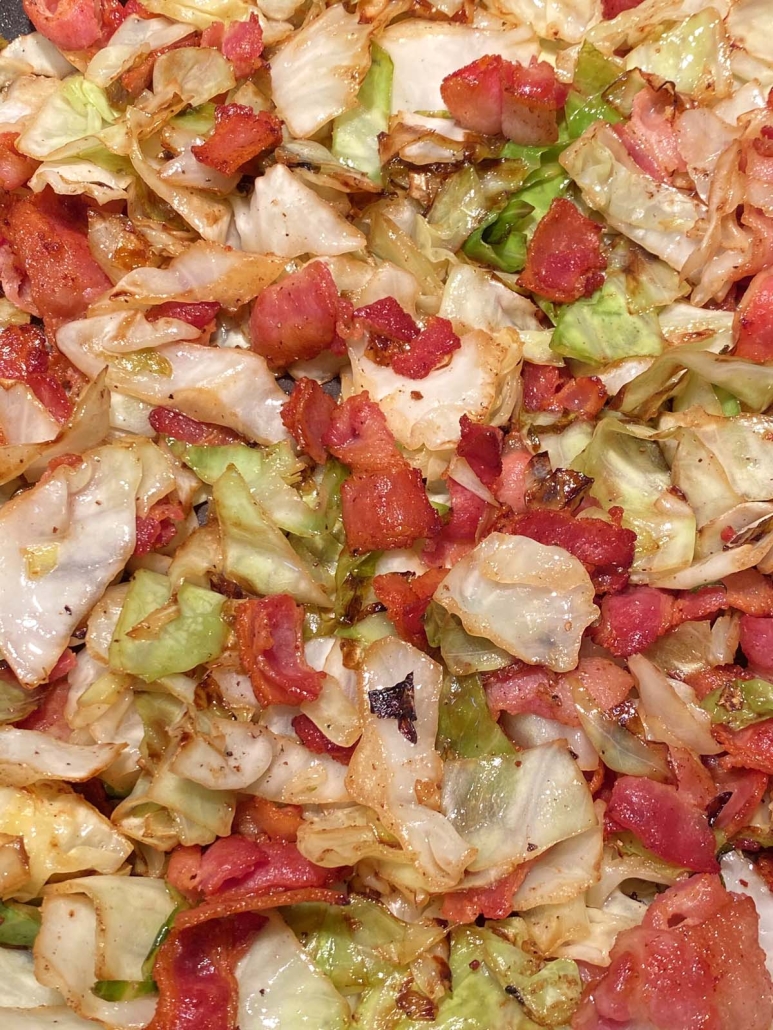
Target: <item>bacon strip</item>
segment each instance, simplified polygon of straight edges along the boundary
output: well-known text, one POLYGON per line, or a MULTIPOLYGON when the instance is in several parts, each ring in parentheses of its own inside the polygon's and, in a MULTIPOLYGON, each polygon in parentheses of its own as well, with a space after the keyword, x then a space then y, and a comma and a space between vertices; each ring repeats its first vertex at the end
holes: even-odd
POLYGON ((23 0, 24 11, 37 30, 63 51, 85 50, 97 44, 105 44, 122 20, 122 11, 117 12, 118 4, 101 0, 23 0))
POLYGON ((332 397, 325 393, 321 386, 314 380, 305 377, 297 381, 289 398, 282 408, 282 421, 295 440, 300 450, 307 454, 318 464, 324 463, 328 455, 323 441, 330 427, 336 403, 332 397))
POLYGON ((145 315, 147 321, 153 322, 163 318, 174 318, 185 322, 203 331, 211 324, 221 310, 220 302, 210 302, 206 301, 191 303, 183 303, 170 301, 150 308, 145 315))
POLYGON ((318 698, 325 675, 307 665, 302 640, 303 610, 287 593, 273 596, 247 600, 238 606, 235 622, 235 629, 241 661, 250 678, 257 699, 262 705, 279 704, 295 705, 318 698))
POLYGON ((395 354, 391 362, 392 371, 411 379, 419 380, 427 377, 430 373, 443 364, 457 350, 461 347, 461 341, 454 331, 450 322, 446 319, 432 316, 428 320, 427 326, 409 343, 404 351, 395 354))
POLYGON ((602 226, 581 214, 576 205, 564 198, 556 198, 552 202, 547 214, 540 220, 528 245, 525 268, 518 281, 521 286, 555 302, 568 303, 590 295, 604 283, 603 271, 607 263, 601 249, 602 226))
POLYGON ((256 14, 252 13, 247 20, 231 22, 227 28, 220 22, 214 23, 202 32, 201 46, 220 49, 223 55, 230 61, 237 79, 247 78, 262 67, 263 35, 259 20, 256 14))
POLYGON ((213 132, 203 144, 192 146, 192 153, 199 162, 228 176, 233 176, 247 162, 266 150, 275 148, 282 141, 282 123, 276 116, 266 111, 256 112, 248 106, 233 103, 217 106, 215 110, 215 126, 213 132))
POLYGON ((73 407, 66 386, 72 387, 75 381, 70 374, 73 370, 68 361, 60 353, 50 354, 44 332, 37 326, 29 324, 9 326, 0 331, 0 378, 21 381, 27 384, 38 399, 60 423, 66 423, 72 413, 73 407))
POLYGON ((370 472, 394 470, 404 468, 407 463, 399 451, 382 409, 371 399, 366 391, 351 396, 336 407, 322 442, 332 455, 357 472, 370 472))
POLYGON ((39 165, 39 162, 18 152, 15 145, 20 133, 10 132, 0 133, 0 188, 10 192, 17 189, 25 184, 39 165))
POLYGON ((441 908, 441 917, 453 923, 473 923, 480 914, 488 919, 504 919, 513 911, 513 896, 525 879, 531 863, 527 862, 522 864, 510 873, 486 888, 475 888, 446 893, 441 908))
POLYGON ((431 599, 440 582, 445 577, 445 569, 433 569, 417 577, 410 573, 390 573, 377 576, 373 579, 372 586, 377 599, 386 607, 388 616, 395 626, 400 637, 417 648, 427 650, 429 646, 427 640, 423 619, 431 599))
POLYGON ((348 546, 354 553, 410 547, 416 540, 433 536, 441 529, 440 518, 429 502, 420 471, 408 467, 388 472, 356 473, 344 483, 341 490, 343 522, 348 546))
POLYGON ((175 410, 156 406, 148 416, 151 427, 158 433, 189 444, 201 446, 215 446, 231 444, 242 439, 232 430, 213 424, 201 422, 175 410))
POLYGON ((752 362, 765 363, 773 359, 773 271, 766 270, 756 275, 743 296, 735 317, 734 333, 736 341, 735 356, 752 362))
POLYGON ((594 418, 602 408, 608 396, 601 380, 594 376, 585 376, 574 379, 567 369, 554 366, 541 366, 525 362, 523 368, 523 405, 525 410, 533 412, 540 411, 569 412, 577 414, 580 418, 594 418))
POLYGON ((355 750, 356 744, 347 747, 337 744, 325 735, 308 716, 301 714, 293 718, 292 722, 293 728, 304 746, 314 754, 327 754, 340 764, 348 765, 355 750))

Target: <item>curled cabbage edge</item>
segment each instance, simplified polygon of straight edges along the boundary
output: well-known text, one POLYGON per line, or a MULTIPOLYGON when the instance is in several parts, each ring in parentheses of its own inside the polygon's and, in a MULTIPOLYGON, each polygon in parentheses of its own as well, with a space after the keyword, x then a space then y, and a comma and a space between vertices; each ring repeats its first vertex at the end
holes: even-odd
POLYGON ((88 63, 85 73, 85 79, 104 89, 133 66, 139 57, 168 46, 180 40, 191 32, 189 26, 161 17, 148 19, 132 14, 125 19, 111 37, 108 45, 97 51, 88 63))
POLYGON ((0 431, 3 435, 4 447, 12 447, 51 442, 59 435, 60 426, 47 409, 37 398, 29 386, 19 381, 3 380, 0 384, 0 431))
POLYGON ((391 834, 386 834, 374 813, 363 806, 351 805, 344 807, 329 807, 307 815, 298 829, 297 842, 299 849, 304 856, 319 865, 329 868, 351 865, 368 858, 410 864, 411 858, 391 834))
POLYGON ((668 185, 658 183, 639 169, 628 155, 623 144, 605 123, 599 121, 561 153, 560 162, 578 186, 585 201, 591 208, 602 213, 611 226, 665 261, 677 270, 681 270, 701 242, 707 212, 703 205, 687 194, 668 185))
POLYGON ((449 820, 435 808, 421 802, 420 796, 437 805, 443 773, 443 763, 435 747, 438 723, 438 709, 442 683, 442 671, 439 665, 417 649, 393 637, 386 637, 371 645, 365 653, 360 673, 360 712, 364 731, 347 770, 346 785, 352 799, 374 810, 385 827, 400 841, 429 890, 442 891, 454 886, 475 855, 475 850, 460 835, 449 820), (378 717, 371 709, 369 692, 388 689, 405 681, 412 674, 416 720, 412 723, 416 738, 414 744, 401 732, 396 719, 378 717))
POLYGON ((636 681, 648 733, 651 738, 675 746, 686 746, 700 755, 719 754, 723 749, 712 738, 710 717, 698 704, 693 691, 688 685, 669 680, 655 665, 642 655, 633 655, 628 660, 628 666, 636 681))
POLYGON ((74 70, 72 65, 59 51, 54 44, 39 32, 32 32, 28 34, 21 35, 9 42, 0 55, 0 86, 4 86, 21 76, 32 75, 54 79, 62 79, 74 70))
POLYGON ((107 446, 91 451, 78 468, 60 466, 48 479, 14 498, 0 510, 0 562, 3 574, 0 625, 3 655, 22 684, 33 685, 45 681, 67 645, 73 631, 86 616, 117 573, 122 570, 135 545, 136 492, 141 476, 141 464, 128 449, 107 446))
POLYGON ((238 987, 238 1024, 241 1030, 264 1030, 269 1027, 295 1028, 305 1025, 334 1030, 346 1030, 350 1025, 350 1008, 343 996, 338 992, 331 981, 314 963, 291 930, 277 912, 267 914, 268 923, 259 932, 246 954, 239 960, 234 971, 238 987), (299 1015, 299 1000, 302 1004, 303 1015, 299 1015))
POLYGON ((13 889, 12 896, 19 901, 26 901, 39 896, 42 886, 52 877, 90 871, 108 874, 116 873, 132 850, 131 845, 110 823, 82 798, 59 785, 42 783, 28 788, 0 787, 0 833, 22 837, 29 864, 29 877, 24 885, 13 889))
POLYGON ((122 745, 101 745, 85 746, 56 739, 45 733, 3 725, 0 729, 0 784, 10 786, 27 786, 41 780, 59 780, 82 782, 96 776, 115 760, 123 749, 122 745))
POLYGON ((205 29, 214 22, 220 21, 227 24, 232 21, 243 20, 248 17, 252 8, 248 0, 148 0, 148 4, 143 4, 147 10, 176 21, 185 23, 199 29, 205 29))
POLYGON ((37 160, 44 160, 71 156, 97 143, 103 130, 115 122, 116 114, 110 106, 103 91, 79 75, 72 75, 61 82, 56 92, 51 95, 27 122, 15 145, 19 152, 37 160))
POLYGON ((433 599, 459 617, 468 633, 486 638, 527 663, 544 665, 555 671, 566 672, 576 667, 583 632, 598 617, 599 609, 593 604, 594 588, 586 571, 578 560, 563 549, 544 545, 525 537, 493 532, 455 565, 438 587, 433 599))
POLYGON ((506 19, 529 25, 541 39, 552 40, 559 40, 571 43, 580 42, 587 31, 601 19, 601 6, 599 0, 536 0, 492 0, 489 4, 491 9, 506 19))
POLYGON ((467 264, 459 264, 450 269, 444 288, 438 315, 470 329, 479 329, 489 333, 508 328, 528 332, 540 330, 540 324, 536 316, 536 308, 528 299, 511 290, 483 269, 467 264))
POLYGON ((35 971, 37 979, 44 985, 60 991, 70 1007, 83 1017, 98 1020, 120 1030, 132 1030, 146 1026, 153 1016, 157 999, 153 994, 127 1001, 109 1002, 99 998, 91 991, 97 979, 96 969, 101 926, 96 907, 91 899, 83 894, 52 894, 45 897, 42 908, 42 924, 34 945, 35 971))
POLYGON ((295 173, 283 165, 277 163, 255 182, 253 192, 249 200, 237 197, 232 198, 235 226, 242 249, 248 252, 266 255, 274 255, 287 259, 307 254, 318 256, 334 256, 364 249, 365 235, 344 218, 295 173))
POLYGON ((172 759, 171 768, 175 774, 212 790, 243 790, 259 778, 269 767, 274 757, 274 749, 269 731, 257 725, 210 717, 208 725, 196 727, 192 736, 184 740, 172 759))
POLYGON ((516 715, 503 713, 500 718, 500 724, 509 740, 520 748, 532 748, 552 741, 563 740, 575 755, 579 768, 584 771, 593 771, 599 767, 599 756, 589 737, 581 727, 570 727, 556 721, 535 714, 527 713, 516 715))
POLYGON ((603 819, 600 813, 597 825, 551 847, 531 864, 523 882, 514 894, 513 901, 514 910, 521 912, 546 904, 556 904, 572 900, 598 882, 603 854, 603 819))
POLYGON ((325 754, 313 754, 298 741, 288 736, 270 731, 274 752, 272 762, 265 773, 247 788, 247 792, 282 804, 351 804, 351 799, 346 782, 346 767, 325 754))
POLYGON ((502 755, 445 761, 441 808, 462 837, 477 850, 469 866, 470 873, 495 869, 500 877, 530 858, 535 858, 555 844, 576 836, 598 825, 592 798, 584 777, 562 741, 556 741, 512 755, 502 755))
MULTIPOLYGON (((610 953, 620 933, 641 923, 647 910, 646 904, 630 897, 618 889, 611 894, 600 907, 586 907, 580 898, 567 904, 575 910, 569 913, 560 911, 563 906, 546 906, 536 910, 544 925, 553 922, 558 930, 557 938, 550 952, 554 957, 583 961, 603 967, 610 965, 610 953)), ((530 930, 539 943, 538 933, 539 925, 528 917, 534 913, 525 913, 530 930)))
POLYGON ((305 23, 272 57, 270 66, 272 94, 278 110, 293 136, 301 138, 310 137, 331 120, 354 106, 359 88, 370 66, 370 25, 360 23, 356 14, 349 14, 342 5, 334 5, 315 18, 305 23))

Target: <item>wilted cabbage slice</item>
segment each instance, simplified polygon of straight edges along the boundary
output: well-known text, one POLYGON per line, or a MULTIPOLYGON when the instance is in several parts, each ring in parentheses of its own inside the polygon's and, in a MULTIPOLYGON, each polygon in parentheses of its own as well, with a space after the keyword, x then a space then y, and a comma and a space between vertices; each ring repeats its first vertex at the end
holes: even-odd
POLYGON ((90 779, 106 768, 123 751, 123 744, 109 744, 81 745, 59 740, 46 733, 5 726, 0 729, 0 781, 3 785, 24 786, 43 780, 59 780, 81 782, 90 779))

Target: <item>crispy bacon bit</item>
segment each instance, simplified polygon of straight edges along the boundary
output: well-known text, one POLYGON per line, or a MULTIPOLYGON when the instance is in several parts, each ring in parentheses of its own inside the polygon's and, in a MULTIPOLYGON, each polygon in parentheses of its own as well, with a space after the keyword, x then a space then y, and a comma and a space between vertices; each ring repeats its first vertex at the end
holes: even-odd
POLYGON ((773 719, 767 719, 737 731, 721 725, 713 727, 713 733, 719 744, 729 753, 723 760, 724 767, 728 769, 739 767, 762 772, 768 775, 773 775, 773 719))
POLYGON ((723 802, 713 821, 712 825, 724 831, 728 837, 732 836, 748 824, 761 801, 768 786, 769 776, 760 771, 741 768, 726 768, 725 759, 712 757, 707 760, 715 785, 715 794, 723 798, 723 802))
POLYGON ((303 610, 287 593, 244 601, 238 607, 235 624, 240 659, 250 678, 257 699, 262 705, 279 704, 296 704, 316 699, 321 691, 324 675, 307 665, 304 653, 302 634, 303 610))
POLYGON ((481 676, 488 704, 494 714, 504 710, 510 714, 533 714, 574 727, 579 726, 579 719, 572 699, 571 682, 565 677, 559 677, 543 666, 532 666, 517 660, 512 665, 481 676))
POLYGON ((716 844, 705 814, 690 804, 674 787, 642 777, 622 776, 615 781, 608 804, 607 817, 613 824, 632 831, 651 851, 668 861, 696 872, 717 872, 720 868, 715 856, 716 844))
POLYGON ((85 50, 97 44, 105 44, 123 18, 116 19, 115 4, 101 0, 23 0, 25 13, 37 30, 60 49, 66 51, 85 50))
POLYGON ((237 79, 248 78, 264 64, 261 58, 263 50, 263 35, 258 17, 253 12, 247 20, 231 22, 226 29, 222 22, 217 22, 205 29, 202 35, 201 45, 221 50, 222 54, 230 61, 237 79))
POLYGON ((329 428, 323 437, 323 444, 334 456, 357 472, 373 472, 402 469, 406 467, 406 461, 400 453, 382 410, 375 402, 371 401, 366 391, 351 396, 335 408, 329 428))
POLYGON ((90 303, 111 286, 110 281, 91 255, 88 243, 83 209, 74 198, 62 198, 47 189, 40 194, 13 198, 5 212, 4 234, 10 245, 16 266, 28 277, 31 297, 35 307, 33 314, 38 314, 54 326, 82 315, 90 303))
POLYGON ((624 701, 634 685, 634 680, 629 672, 608 659, 602 658, 582 657, 575 673, 593 700, 603 711, 608 712, 624 701))
POLYGON ((412 744, 416 744, 418 739, 415 727, 417 715, 415 707, 414 680, 414 672, 409 672, 404 679, 391 687, 368 692, 369 705, 371 713, 382 719, 388 718, 397 720, 398 728, 403 736, 412 744))
MULTIPOLYGON (((46 689, 39 707, 15 725, 19 728, 43 732, 55 738, 67 741, 71 738, 72 730, 65 717, 65 712, 70 690, 70 685, 66 675, 59 674, 55 676, 53 672, 50 678, 50 684, 46 689)), ((69 649, 66 653, 74 659, 73 653, 69 649)))
POLYGON ((255 300, 250 320, 250 334, 253 350, 265 357, 272 368, 283 369, 295 361, 312 359, 331 346, 338 337, 337 324, 344 310, 334 280, 327 266, 320 262, 315 261, 264 289, 255 300))
POLYGON ((602 17, 606 20, 610 20, 619 14, 638 7, 644 0, 602 0, 602 17))
POLYGON ((547 214, 540 220, 528 246, 525 268, 518 281, 521 286, 555 302, 568 303, 590 295, 604 283, 603 271, 607 264, 600 242, 602 226, 583 215, 572 202, 564 198, 556 198, 552 202, 547 214))
POLYGON ((26 324, 17 326, 8 326, 0 331, 0 378, 21 381, 27 384, 38 399, 60 423, 65 423, 71 416, 73 407, 64 383, 67 383, 69 362, 57 353, 58 362, 53 360, 48 348, 45 333, 37 326, 26 324))
POLYGON ((606 391, 601 380, 594 376, 573 378, 567 369, 554 366, 543 366, 525 362, 523 368, 523 404, 526 411, 533 412, 541 411, 566 412, 574 413, 583 418, 594 418, 602 408, 607 397, 606 391))
POLYGON ((509 516, 502 520, 499 528, 514 535, 523 535, 546 545, 558 546, 570 552, 582 562, 599 590, 613 584, 616 591, 624 588, 634 556, 636 537, 634 532, 597 518, 578 518, 568 512, 548 509, 534 509, 517 515, 509 516))
POLYGON ((437 536, 430 540, 422 552, 422 560, 427 564, 436 567, 449 567, 470 550, 476 541, 481 538, 492 521, 496 509, 485 500, 464 486, 449 478, 447 484, 450 495, 451 505, 450 515, 437 536))
POLYGON ((773 618, 756 618, 750 615, 743 615, 740 621, 740 645, 750 664, 765 676, 773 676, 773 618))
POLYGON ((237 442, 241 439, 234 431, 214 424, 201 422, 172 409, 157 407, 150 412, 149 421, 153 429, 158 433, 189 444, 201 446, 218 446, 237 442))
POLYGON ((301 741, 308 750, 316 754, 326 754, 342 765, 348 765, 357 745, 346 746, 340 745, 329 739, 315 724, 308 716, 302 714, 295 717, 292 721, 293 728, 301 741))
POLYGON ((481 481, 486 487, 493 489, 502 474, 503 465, 502 458, 503 441, 501 429, 473 422, 467 415, 463 415, 460 420, 461 435, 457 450, 459 457, 464 458, 481 481))
POLYGON ((19 153, 14 145, 20 133, 10 132, 0 133, 0 188, 9 191, 15 190, 25 184, 39 165, 39 162, 19 153))
POLYGON ((674 127, 675 107, 675 95, 666 88, 657 91, 646 85, 635 96, 629 122, 616 125, 612 127, 633 159, 645 173, 657 181, 667 183, 676 171, 686 171, 686 164, 679 150, 678 136, 674 127))
POLYGON ((751 678, 753 674, 748 670, 736 665, 726 665, 706 669, 686 676, 686 681, 695 692, 700 701, 714 690, 723 688, 737 680, 751 678))
MULTIPOLYGON (((696 808, 706 811, 709 805, 716 796, 716 790, 714 782, 708 770, 694 752, 685 747, 670 746, 668 758, 671 769, 676 779, 679 794, 690 804, 696 808)), ((714 825, 710 819, 710 825, 714 825)))
POLYGON ((185 517, 185 512, 179 504, 158 502, 151 507, 146 516, 136 516, 136 542, 134 556, 142 556, 152 551, 161 549, 169 544, 177 533, 177 523, 182 521, 185 517))
POLYGON ((604 597, 601 603, 601 616, 599 624, 591 630, 590 634, 595 642, 618 657, 626 657, 644 650, 652 644, 670 628, 672 623, 673 597, 652 587, 631 587, 621 593, 604 597))
POLYGON ((266 150, 275 148, 282 141, 282 124, 279 118, 267 111, 256 112, 246 105, 233 103, 217 106, 215 110, 215 128, 204 144, 192 146, 192 152, 199 162, 218 171, 227 176, 233 176, 247 162, 266 150))
POLYGON ((509 916, 513 908, 512 902, 513 896, 523 882, 531 864, 527 862, 519 866, 512 872, 488 887, 462 890, 445 894, 441 910, 441 917, 453 923, 473 923, 480 914, 488 919, 503 919, 509 916))
POLYGON ((419 335, 420 329, 412 317, 405 311, 394 297, 389 296, 354 310, 352 317, 361 330, 367 331, 375 337, 384 339, 389 342, 409 343, 419 335))
POLYGON ((391 362, 393 371, 413 380, 424 379, 433 371, 443 365, 450 356, 461 347, 461 340, 454 331, 450 321, 444 318, 432 316, 428 320, 427 325, 415 339, 411 341, 406 350, 395 355, 391 362))
POLYGON ((557 82, 554 70, 547 62, 537 62, 533 59, 528 66, 507 61, 496 55, 487 55, 445 77, 441 86, 441 97, 452 115, 465 128, 489 135, 503 134, 514 141, 529 145, 553 143, 558 138, 557 111, 565 103, 568 88, 557 82))
POLYGON ((163 318, 175 318, 203 331, 210 326, 219 313, 221 306, 219 302, 210 302, 204 301, 192 303, 166 302, 150 308, 146 314, 147 321, 153 322, 163 318))
POLYGON ((734 608, 750 616, 760 617, 767 616, 773 616, 773 583, 769 577, 765 576, 756 569, 748 569, 731 575, 723 579, 726 598, 726 607, 734 608))
POLYGON ((261 843, 267 839, 292 842, 296 840, 298 829, 302 822, 303 808, 298 805, 281 805, 257 796, 245 796, 238 802, 233 825, 233 832, 261 843))
POLYGON ((565 103, 568 93, 568 87, 557 80, 554 68, 547 62, 532 58, 528 66, 518 63, 505 62, 505 74, 503 80, 502 119, 502 133, 509 139, 523 145, 541 145, 555 142, 558 138, 557 112, 565 103))
POLYGON ((234 973, 236 964, 267 920, 257 912, 248 911, 227 915, 213 923, 203 923, 179 929, 175 927, 161 946, 154 967, 154 975, 159 991, 159 1002, 147 1030, 235 1030, 238 1008, 238 985, 234 973))
POLYGON ((592 983, 572 1021, 573 1030, 609 1030, 634 1026, 656 1030, 734 1030, 767 1030, 773 1015, 773 989, 758 936, 759 922, 753 899, 725 891, 718 876, 702 875, 683 881, 657 897, 647 911, 641 926, 620 932, 612 950, 610 966, 601 979, 592 983))
POLYGON ((734 332, 736 343, 735 356, 752 362, 763 363, 773 360, 773 271, 768 269, 757 274, 752 281, 745 293, 738 308, 735 319, 734 332))
POLYGON ((515 513, 524 511, 526 507, 525 496, 527 472, 533 456, 522 447, 512 448, 509 443, 502 456, 502 470, 500 478, 493 491, 498 501, 507 506, 515 513))
POLYGON ((330 427, 333 414, 336 409, 336 403, 315 380, 304 377, 296 383, 288 400, 282 407, 282 421, 295 440, 300 450, 309 455, 316 463, 323 464, 327 457, 327 451, 322 441, 330 427))
POLYGON ((406 467, 382 472, 356 473, 344 483, 341 490, 343 523, 349 549, 355 553, 411 547, 417 540, 434 536, 441 528, 439 516, 429 503, 420 470, 406 467))
POLYGON ((411 573, 388 573, 377 576, 373 579, 372 586, 377 599, 386 607, 388 616, 395 626, 400 637, 419 649, 428 650, 428 645, 423 618, 432 597, 439 583, 445 575, 445 570, 433 569, 417 577, 411 573))

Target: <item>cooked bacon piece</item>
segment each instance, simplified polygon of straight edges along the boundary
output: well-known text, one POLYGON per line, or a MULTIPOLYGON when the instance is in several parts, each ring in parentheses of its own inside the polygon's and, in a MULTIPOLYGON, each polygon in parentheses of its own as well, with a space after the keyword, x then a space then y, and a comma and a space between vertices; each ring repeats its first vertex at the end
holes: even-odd
POLYGON ((494 486, 493 491, 498 501, 512 509, 516 514, 526 509, 525 495, 527 479, 527 471, 533 456, 524 448, 512 449, 508 448, 502 454, 502 471, 498 483, 494 486))
POLYGON ((715 785, 714 794, 721 803, 721 807, 712 824, 722 830, 730 837, 747 825, 761 801, 769 783, 769 776, 760 771, 733 767, 727 768, 727 759, 712 757, 707 760, 715 785))
POLYGON ((555 142, 558 138, 557 112, 565 103, 568 93, 568 87, 557 80, 554 68, 547 62, 532 58, 529 65, 505 62, 505 72, 503 77, 502 132, 508 139, 523 145, 542 145, 555 142))
POLYGON ((634 1027, 656 1030, 768 1030, 773 1013, 773 990, 759 939, 759 921, 753 899, 725 891, 718 876, 699 875, 678 883, 657 897, 647 911, 641 926, 620 932, 611 952, 611 964, 602 979, 591 986, 572 1021, 573 1030, 623 1030, 634 1027))
POLYGON ((248 911, 225 916, 215 921, 173 930, 159 949, 153 974, 159 989, 159 1002, 148 1030, 235 1030, 238 1011, 238 985, 234 973, 238 960, 247 950, 267 919, 257 912, 248 911))
POLYGON ((554 70, 547 62, 531 61, 529 65, 509 62, 496 55, 487 55, 445 77, 441 86, 441 97, 452 115, 463 127, 489 135, 503 134, 518 143, 532 145, 552 143, 558 138, 557 111, 565 102, 569 88, 557 82, 554 70))
POLYGON ((247 162, 266 150, 276 148, 282 140, 282 124, 279 118, 266 111, 255 112, 252 108, 245 105, 232 103, 224 105, 218 105, 215 110, 215 128, 204 144, 192 146, 192 153, 199 162, 218 171, 227 176, 233 176, 247 162))
POLYGON ((331 346, 337 338, 337 325, 341 309, 341 302, 332 276, 326 265, 316 261, 289 275, 280 282, 269 285, 256 297, 250 320, 250 333, 252 349, 265 357, 272 368, 281 369, 295 361, 312 359, 331 346))
POLYGON ((677 625, 687 621, 697 621, 712 617, 719 611, 727 606, 726 591, 722 585, 708 586, 696 591, 682 591, 675 600, 672 615, 672 624, 677 625))
POLYGON ((615 782, 610 796, 606 816, 613 824, 632 831, 651 851, 668 861, 697 872, 717 872, 719 867, 715 854, 716 844, 705 813, 689 804, 674 787, 643 777, 621 776, 615 782))
POLYGON ((547 214, 540 220, 528 245, 525 268, 519 279, 519 285, 555 302, 568 303, 590 295, 604 283, 603 271, 607 263, 600 244, 602 226, 583 215, 572 202, 564 198, 556 198, 552 202, 547 214))
POLYGON ((503 87, 502 83, 504 60, 498 55, 486 55, 445 77, 441 86, 441 95, 444 103, 456 121, 465 128, 488 135, 496 135, 502 132, 503 87))
POLYGON ((0 331, 0 379, 19 380, 27 384, 38 399, 60 423, 65 423, 72 414, 73 406, 64 383, 72 387, 75 381, 68 382, 69 362, 57 353, 58 361, 54 362, 49 352, 44 332, 37 326, 26 324, 17 326, 8 326, 0 331))
POLYGON ((248 78, 264 64, 261 58, 263 50, 263 35, 258 17, 253 12, 247 20, 231 22, 226 29, 223 23, 217 22, 205 29, 202 35, 201 45, 221 50, 222 54, 230 61, 237 79, 248 78))
POLYGON ((451 503, 451 511, 439 534, 429 541, 422 552, 422 560, 429 565, 448 568, 466 554, 481 537, 492 520, 496 509, 485 500, 464 486, 449 478, 447 482, 451 503))
POLYGON ((757 274, 746 291, 737 310, 734 327, 736 344, 734 353, 736 357, 759 363, 764 363, 773 360, 773 271, 768 269, 757 274))
POLYGON ((489 707, 494 714, 504 710, 510 714, 535 714, 575 728, 580 725, 572 697, 570 678, 557 676, 543 666, 532 666, 518 660, 499 670, 481 676, 489 707))
POLYGON ((266 839, 292 842, 296 840, 298 829, 303 821, 302 815, 303 811, 302 807, 297 805, 281 805, 257 796, 245 796, 238 802, 233 825, 233 832, 261 843, 266 839))
POLYGON ((444 894, 440 917, 453 923, 473 923, 480 914, 488 919, 505 919, 512 911, 512 902, 513 896, 523 882, 531 864, 527 862, 519 866, 512 872, 488 887, 467 889, 444 894))
POLYGON ((235 623, 235 629, 241 662, 249 675, 257 699, 262 705, 279 704, 295 705, 316 699, 321 691, 324 675, 309 666, 305 658, 302 635, 303 611, 287 593, 247 600, 238 605, 235 623))
POLYGON ((608 20, 614 18, 619 14, 625 11, 633 9, 639 6, 644 0, 602 0, 602 15, 603 19, 608 20))
POLYGON ((98 0, 23 0, 24 10, 35 28, 60 49, 66 51, 85 50, 99 43, 105 43, 117 26, 115 22, 115 5, 98 0))
POLYGON ((464 458, 481 481, 486 487, 493 489, 502 474, 503 466, 502 452, 503 446, 502 432, 498 428, 473 422, 466 414, 460 418, 461 435, 457 450, 459 457, 464 458))
POLYGON ((333 414, 336 409, 336 403, 315 380, 304 377, 296 383, 288 400, 282 407, 282 421, 295 440, 300 450, 309 455, 316 462, 321 464, 327 459, 327 451, 322 441, 330 427, 333 414))
POLYGON ((419 335, 420 329, 412 317, 405 311, 394 297, 388 296, 368 305, 355 309, 352 317, 361 329, 391 342, 409 343, 419 335))
POLYGON ((15 143, 20 133, 10 132, 0 133, 0 188, 9 191, 15 190, 25 184, 39 165, 39 162, 20 153, 16 150, 15 143))
POLYGON ((686 171, 686 164, 679 150, 679 140, 674 126, 675 106, 674 95, 664 88, 657 91, 646 85, 636 95, 633 102, 630 121, 612 127, 637 165, 652 178, 661 183, 670 182, 675 171, 686 171))
POLYGON ((701 700, 714 690, 721 689, 739 679, 745 679, 752 678, 752 673, 748 670, 736 665, 726 665, 706 669, 699 672, 690 674, 685 677, 686 682, 693 688, 699 700, 701 700))
POLYGON ((432 316, 418 336, 407 345, 407 349, 396 354, 391 361, 393 371, 410 379, 417 380, 425 378, 434 370, 444 364, 451 355, 461 347, 461 341, 454 331, 450 321, 444 318, 432 316))
POLYGON ((375 402, 371 401, 366 391, 349 397, 335 408, 329 428, 322 438, 323 445, 337 458, 356 472, 371 472, 403 469, 408 465, 400 452, 381 408, 375 402))
POLYGON ((713 734, 717 741, 729 754, 723 759, 723 766, 728 769, 736 767, 760 771, 768 775, 773 775, 773 719, 766 719, 737 731, 722 725, 713 726, 713 734))
POLYGON ((773 676, 773 618, 756 618, 750 615, 743 615, 740 621, 740 645, 750 664, 764 676, 773 676))
POLYGON ((428 500, 421 473, 416 469, 406 467, 382 472, 357 472, 343 484, 341 492, 343 521, 348 547, 355 553, 409 547, 419 539, 430 537, 439 532, 441 527, 440 518, 428 500))
POLYGON ((348 765, 354 752, 356 745, 346 746, 340 745, 329 739, 315 724, 308 716, 302 714, 293 718, 292 725, 297 735, 306 748, 314 754, 326 754, 342 765, 348 765))
POLYGON ((577 676, 596 704, 604 711, 608 711, 624 701, 634 685, 634 680, 631 674, 607 658, 582 657, 579 661, 577 669, 573 675, 577 676))
POLYGON ((601 410, 607 397, 606 391, 601 380, 594 376, 573 379, 567 369, 554 366, 542 366, 525 362, 523 368, 523 404, 526 411, 535 412, 540 411, 571 412, 586 418, 593 418, 601 410))
POLYGON ((150 424, 157 433, 191 444, 201 446, 218 446, 237 442, 241 439, 234 431, 214 424, 201 422, 172 409, 157 407, 150 412, 149 419, 150 424))
POLYGON ((673 598, 652 586, 630 587, 621 593, 605 596, 601 602, 601 615, 599 624, 591 630, 592 640, 618 657, 624 657, 641 652, 651 645, 672 626, 673 598))
MULTIPOLYGON (((72 734, 72 729, 65 719, 65 711, 70 691, 69 681, 61 675, 54 676, 52 672, 50 684, 47 688, 39 707, 15 725, 19 728, 43 732, 57 739, 68 741, 72 734)), ((72 656, 72 651, 67 653, 72 656)))
POLYGON ((13 197, 5 213, 4 233, 11 247, 16 265, 28 276, 30 292, 37 313, 54 326, 82 315, 91 302, 111 286, 110 281, 92 256, 89 248, 82 208, 71 198, 62 198, 47 190, 33 196, 13 197))
POLYGON ((141 556, 167 546, 177 533, 177 523, 185 519, 185 512, 179 504, 158 502, 151 507, 146 516, 136 516, 136 542, 134 556, 141 556))
POLYGON ((509 533, 528 537, 542 544, 561 547, 579 559, 593 578, 598 573, 605 576, 621 573, 626 578, 633 561, 636 535, 631 531, 597 518, 577 518, 568 512, 546 509, 534 509, 508 518, 499 527, 509 533))
POLYGON ((756 569, 749 569, 731 575, 723 579, 726 596, 726 607, 734 608, 750 616, 762 617, 767 616, 773 616, 773 583, 769 577, 762 574, 756 569))
POLYGON ((203 331, 212 323, 219 313, 221 306, 219 302, 209 302, 181 303, 172 301, 163 303, 150 308, 145 315, 147 321, 153 322, 163 318, 172 318, 177 319, 203 331))
POLYGON ((386 607, 388 616, 395 626, 400 637, 417 648, 427 651, 428 645, 423 619, 431 598, 445 574, 444 569, 433 569, 419 576, 409 573, 389 573, 377 576, 373 579, 372 586, 377 599, 386 607))
POLYGON ((718 793, 710 773, 693 751, 685 747, 669 746, 669 764, 676 779, 679 795, 695 808, 705 811, 718 793))

